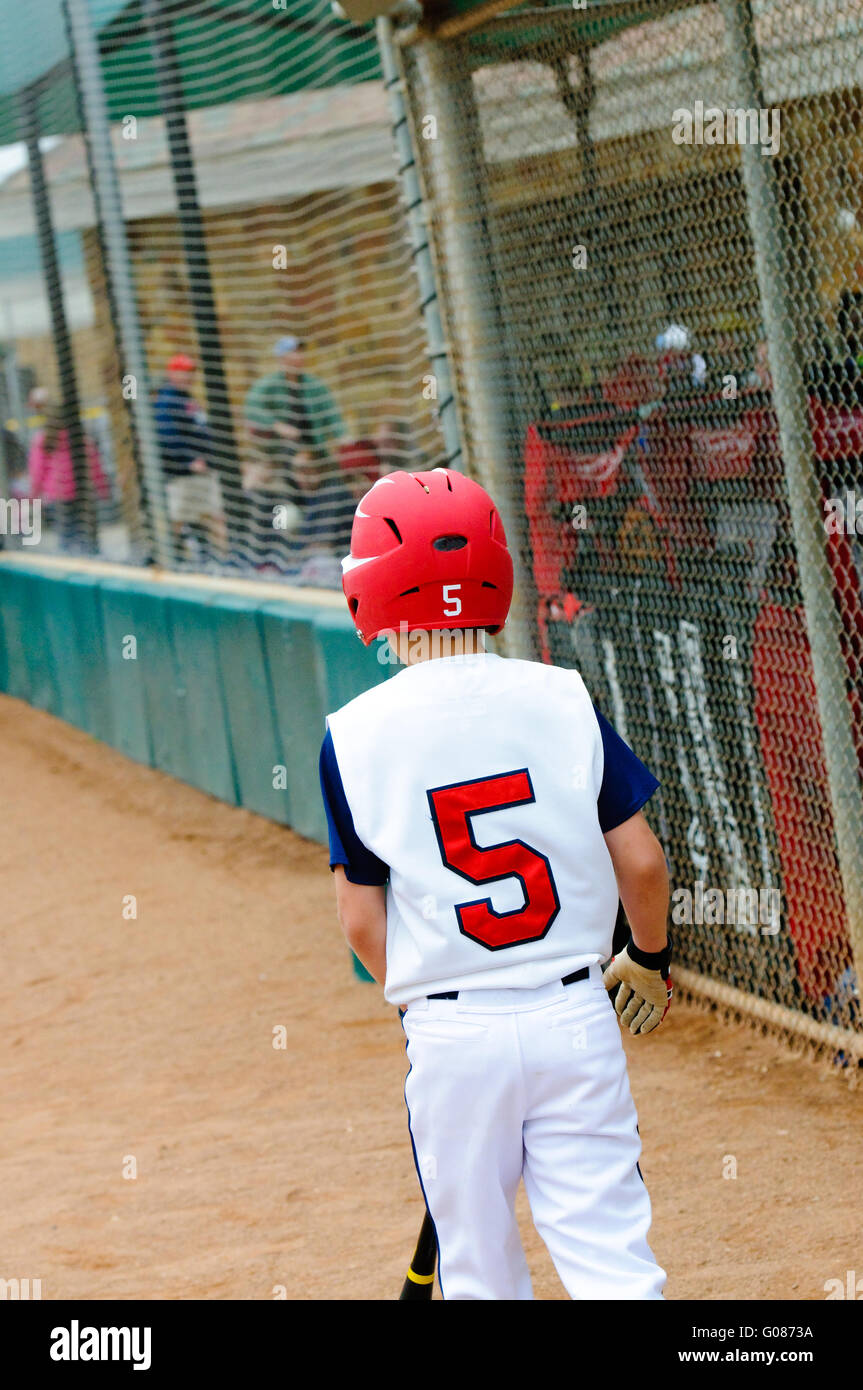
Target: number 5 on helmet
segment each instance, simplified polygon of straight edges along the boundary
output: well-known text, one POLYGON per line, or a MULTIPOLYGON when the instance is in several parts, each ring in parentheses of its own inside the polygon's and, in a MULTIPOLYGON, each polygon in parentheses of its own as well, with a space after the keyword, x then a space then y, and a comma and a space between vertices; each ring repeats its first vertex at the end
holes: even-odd
POLYGON ((422 473, 395 472, 379 479, 359 503, 353 523, 350 554, 342 561, 344 593, 359 635, 366 646, 383 632, 475 628, 497 633, 504 626, 512 598, 513 568, 500 515, 491 498, 478 483, 452 470, 438 468, 422 473))

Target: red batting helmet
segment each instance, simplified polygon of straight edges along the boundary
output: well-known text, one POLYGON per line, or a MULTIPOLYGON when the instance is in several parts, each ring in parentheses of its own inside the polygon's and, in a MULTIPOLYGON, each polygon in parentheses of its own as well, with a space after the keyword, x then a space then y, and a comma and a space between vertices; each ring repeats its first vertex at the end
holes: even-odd
POLYGON ((350 554, 343 561, 343 588, 360 637, 366 646, 384 630, 414 629, 485 628, 497 633, 503 627, 512 597, 513 569, 502 522, 492 499, 478 483, 455 471, 438 468, 422 473, 395 471, 378 480, 362 499, 354 516, 350 554))

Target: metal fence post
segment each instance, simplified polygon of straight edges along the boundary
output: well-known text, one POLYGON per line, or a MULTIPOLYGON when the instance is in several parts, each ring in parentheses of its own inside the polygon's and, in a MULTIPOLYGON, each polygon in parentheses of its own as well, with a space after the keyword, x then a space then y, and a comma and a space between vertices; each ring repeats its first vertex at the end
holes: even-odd
POLYGON ((27 407, 21 387, 16 349, 15 349, 13 332, 10 321, 8 349, 3 359, 3 371, 8 409, 19 422, 18 438, 25 455, 31 438, 27 422, 27 407))
MULTIPOLYGON (((0 403, 4 408, 0 417, 0 497, 8 500, 11 480, 14 472, 19 471, 10 465, 9 446, 6 425, 7 416, 16 419, 18 423, 16 439, 20 450, 19 458, 23 459, 26 465, 30 435, 28 430, 26 409, 20 385, 12 326, 10 320, 8 349, 4 351, 2 362, 2 381, 0 385, 0 403)), ((15 455, 13 451, 11 463, 15 464, 15 455)))
MULTIPOLYGON (((9 499, 10 472, 6 455, 6 427, 5 418, 0 418, 0 507, 9 499)), ((0 549, 3 545, 2 534, 0 531, 0 549)))
POLYGON ((511 655, 530 656, 534 651, 534 623, 529 604, 533 589, 529 566, 526 518, 512 500, 512 479, 518 474, 514 455, 517 429, 512 407, 515 394, 506 354, 502 322, 490 275, 491 249, 483 220, 473 213, 485 182, 481 156, 482 144, 470 73, 457 46, 433 39, 418 41, 413 50, 426 112, 437 119, 437 136, 425 142, 431 196, 436 210, 440 262, 448 268, 449 293, 447 299, 452 336, 458 351, 467 453, 481 481, 488 486, 500 511, 514 558, 515 590, 510 620, 502 636, 511 655))
MULTIPOLYGON (((806 383, 794 333, 794 299, 771 162, 754 143, 741 145, 742 166, 769 359, 812 659, 849 931, 859 981, 863 981, 863 801, 847 686, 848 670, 842 654, 840 620, 833 595, 825 550, 824 508, 809 420, 806 383)), ((765 107, 750 0, 720 0, 725 26, 727 54, 736 106, 758 110, 765 107)))
POLYGON ((399 175, 404 195, 413 261, 416 267, 429 357, 436 379, 438 398, 437 412, 444 441, 447 467, 463 469, 459 424, 451 377, 448 349, 443 332, 426 220, 427 210, 423 198, 412 139, 412 134, 403 94, 403 78, 393 37, 393 26, 390 18, 378 17, 376 25, 383 74, 393 122, 393 133, 399 164, 399 175))
POLYGON ((209 415, 208 425, 216 444, 216 467, 227 494, 225 517, 235 559, 240 555, 243 529, 241 479, 217 314, 205 233, 198 195, 194 158, 189 138, 182 78, 173 35, 173 16, 177 8, 160 0, 143 0, 143 13, 150 38, 160 104, 164 119, 189 283, 189 291, 197 336, 209 415))
POLYGON ((73 510, 77 530, 88 549, 96 550, 98 530, 84 431, 81 422, 81 409, 72 344, 67 321, 47 183, 39 141, 40 137, 37 92, 35 86, 22 89, 19 98, 22 125, 27 150, 31 192, 40 254, 51 318, 56 360, 62 398, 64 423, 67 435, 75 487, 73 510))
POLYGON ((111 296, 127 372, 135 379, 135 393, 132 399, 142 477, 154 549, 154 557, 162 567, 171 567, 173 553, 157 432, 148 387, 148 374, 135 291, 135 279, 124 223, 120 185, 115 161, 99 51, 87 0, 64 0, 72 60, 85 124, 92 186, 111 296))

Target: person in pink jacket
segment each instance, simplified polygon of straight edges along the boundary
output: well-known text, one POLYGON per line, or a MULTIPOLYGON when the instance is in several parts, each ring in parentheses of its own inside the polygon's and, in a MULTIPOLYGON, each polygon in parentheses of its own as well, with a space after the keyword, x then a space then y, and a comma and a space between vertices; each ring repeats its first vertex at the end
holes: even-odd
MULTIPOLYGON (((47 398, 43 404, 44 426, 33 435, 28 452, 29 494, 32 499, 41 499, 50 520, 56 527, 61 550, 82 549, 82 539, 79 533, 76 500, 76 483, 68 433, 65 427, 62 404, 54 398, 47 398)), ((93 491, 102 501, 110 498, 110 488, 97 448, 90 437, 85 435, 85 448, 93 491)))

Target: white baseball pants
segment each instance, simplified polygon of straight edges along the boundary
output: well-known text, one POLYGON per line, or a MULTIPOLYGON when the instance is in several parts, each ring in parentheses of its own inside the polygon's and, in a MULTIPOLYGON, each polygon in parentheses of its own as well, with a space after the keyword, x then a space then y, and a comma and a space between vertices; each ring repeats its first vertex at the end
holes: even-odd
POLYGON ((536 989, 462 991, 457 1000, 419 1000, 410 1004, 403 1018, 410 1067, 404 1087, 415 1160, 439 1245, 439 1280, 445 1300, 530 1300, 534 1295, 514 1213, 515 1196, 522 1176, 534 1221, 566 1289, 572 1299, 661 1300, 666 1277, 646 1241, 652 1213, 638 1164, 641 1148, 618 1021, 596 965, 587 979, 566 986, 556 983, 536 989))

